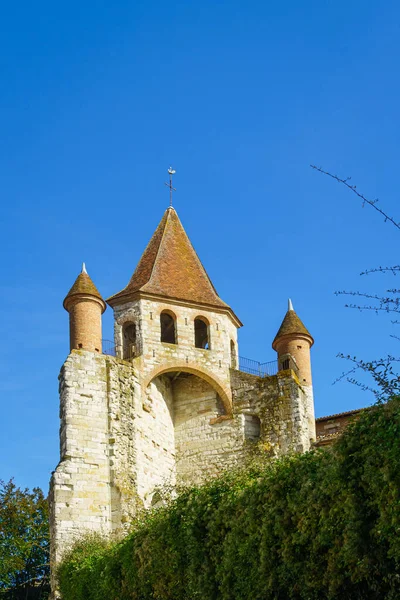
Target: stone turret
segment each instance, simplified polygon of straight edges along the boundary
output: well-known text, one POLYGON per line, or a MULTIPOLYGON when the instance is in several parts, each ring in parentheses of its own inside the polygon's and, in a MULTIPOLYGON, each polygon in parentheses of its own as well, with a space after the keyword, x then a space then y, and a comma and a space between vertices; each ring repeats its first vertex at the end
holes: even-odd
POLYGON ((273 349, 278 353, 279 368, 281 369, 285 360, 290 356, 294 359, 299 371, 299 377, 301 385, 312 386, 310 349, 314 342, 312 337, 294 310, 290 298, 288 304, 288 310, 285 316, 272 344, 273 349))
POLYGON ((70 350, 77 349, 82 349, 94 352, 102 353, 102 321, 101 316, 107 306, 87 272, 83 262, 82 270, 63 302, 63 306, 69 312, 70 330, 70 350))
POLYGON ((297 366, 299 380, 307 398, 309 422, 310 439, 315 441, 315 423, 312 379, 310 349, 314 342, 313 338, 294 310, 292 302, 289 298, 288 303, 288 309, 285 316, 272 344, 273 349, 277 352, 278 356, 279 370, 286 368, 286 365, 290 365, 290 358, 292 358, 297 366))

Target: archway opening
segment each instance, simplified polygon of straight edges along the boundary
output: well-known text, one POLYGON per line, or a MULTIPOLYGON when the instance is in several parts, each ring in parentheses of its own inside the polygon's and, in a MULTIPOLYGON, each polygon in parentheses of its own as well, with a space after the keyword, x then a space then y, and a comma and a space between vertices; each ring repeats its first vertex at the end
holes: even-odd
POLYGON ((131 359, 137 354, 136 349, 136 325, 131 322, 124 324, 123 329, 123 359, 131 359))
POLYGON ((199 479, 206 477, 210 468, 210 462, 215 460, 215 449, 224 444, 225 440, 219 429, 211 424, 212 419, 225 414, 225 408, 218 393, 209 381, 189 372, 176 370, 164 372, 153 378, 144 391, 143 410, 139 425, 141 429, 140 457, 137 458, 141 465, 142 481, 138 483, 150 504, 155 488, 173 486, 177 482, 194 482, 195 473, 199 474, 199 479))

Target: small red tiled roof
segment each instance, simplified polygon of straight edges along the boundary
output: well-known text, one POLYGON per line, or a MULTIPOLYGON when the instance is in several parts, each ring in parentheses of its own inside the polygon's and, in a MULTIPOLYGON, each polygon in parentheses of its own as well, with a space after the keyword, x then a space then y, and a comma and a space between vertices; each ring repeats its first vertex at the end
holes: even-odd
POLYGON ((105 311, 105 305, 103 299, 92 280, 83 267, 82 272, 78 276, 73 285, 69 291, 63 302, 63 306, 68 310, 66 305, 71 298, 78 295, 86 295, 93 296, 97 298, 103 302, 105 311))
POLYGON ((362 409, 357 409, 343 412, 330 415, 316 418, 316 422, 320 422, 344 416, 350 416, 354 414, 356 414, 364 410, 367 410, 364 408, 360 408, 362 409))
POLYGON ((125 301, 132 294, 139 291, 164 297, 229 309, 228 305, 222 301, 215 289, 189 239, 174 208, 170 207, 166 211, 142 256, 128 285, 120 292, 112 296, 107 300, 113 305, 125 301))
POLYGON ((312 341, 311 346, 314 342, 314 341, 311 335, 301 320, 293 309, 289 309, 286 314, 272 344, 273 348, 278 339, 286 335, 299 334, 307 335, 312 341))

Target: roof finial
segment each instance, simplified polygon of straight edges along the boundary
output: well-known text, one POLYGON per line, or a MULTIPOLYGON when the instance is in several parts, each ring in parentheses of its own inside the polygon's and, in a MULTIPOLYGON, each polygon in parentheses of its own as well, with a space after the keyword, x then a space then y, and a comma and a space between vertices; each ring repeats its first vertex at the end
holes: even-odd
POLYGON ((170 207, 172 207, 172 192, 177 190, 172 186, 172 175, 176 173, 176 171, 170 166, 168 170, 169 176, 170 174, 169 183, 165 183, 166 186, 169 187, 170 191, 170 207))
POLYGON ((87 272, 85 262, 83 262, 82 265, 82 269, 81 273, 87 274, 87 272))
POLYGON ((289 297, 288 302, 288 311, 294 311, 293 305, 291 300, 289 297))

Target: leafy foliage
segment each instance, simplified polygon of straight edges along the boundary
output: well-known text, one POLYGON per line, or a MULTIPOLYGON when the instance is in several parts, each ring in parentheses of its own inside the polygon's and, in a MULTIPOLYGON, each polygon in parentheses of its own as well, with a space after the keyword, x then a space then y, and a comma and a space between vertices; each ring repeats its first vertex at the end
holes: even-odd
POLYGON ((35 488, 31 492, 16 487, 12 480, 7 483, 0 481, 0 598, 7 600, 33 599, 37 600, 47 598, 49 590, 49 547, 48 504, 40 488, 35 488))
POLYGON ((332 448, 284 458, 240 473, 230 473, 204 486, 185 491, 167 507, 146 514, 131 534, 121 542, 111 546, 94 539, 85 540, 75 547, 60 566, 58 575, 63 600, 233 600, 315 600, 345 599, 358 600, 394 600, 400 595, 400 399, 394 399, 362 413, 332 448))

